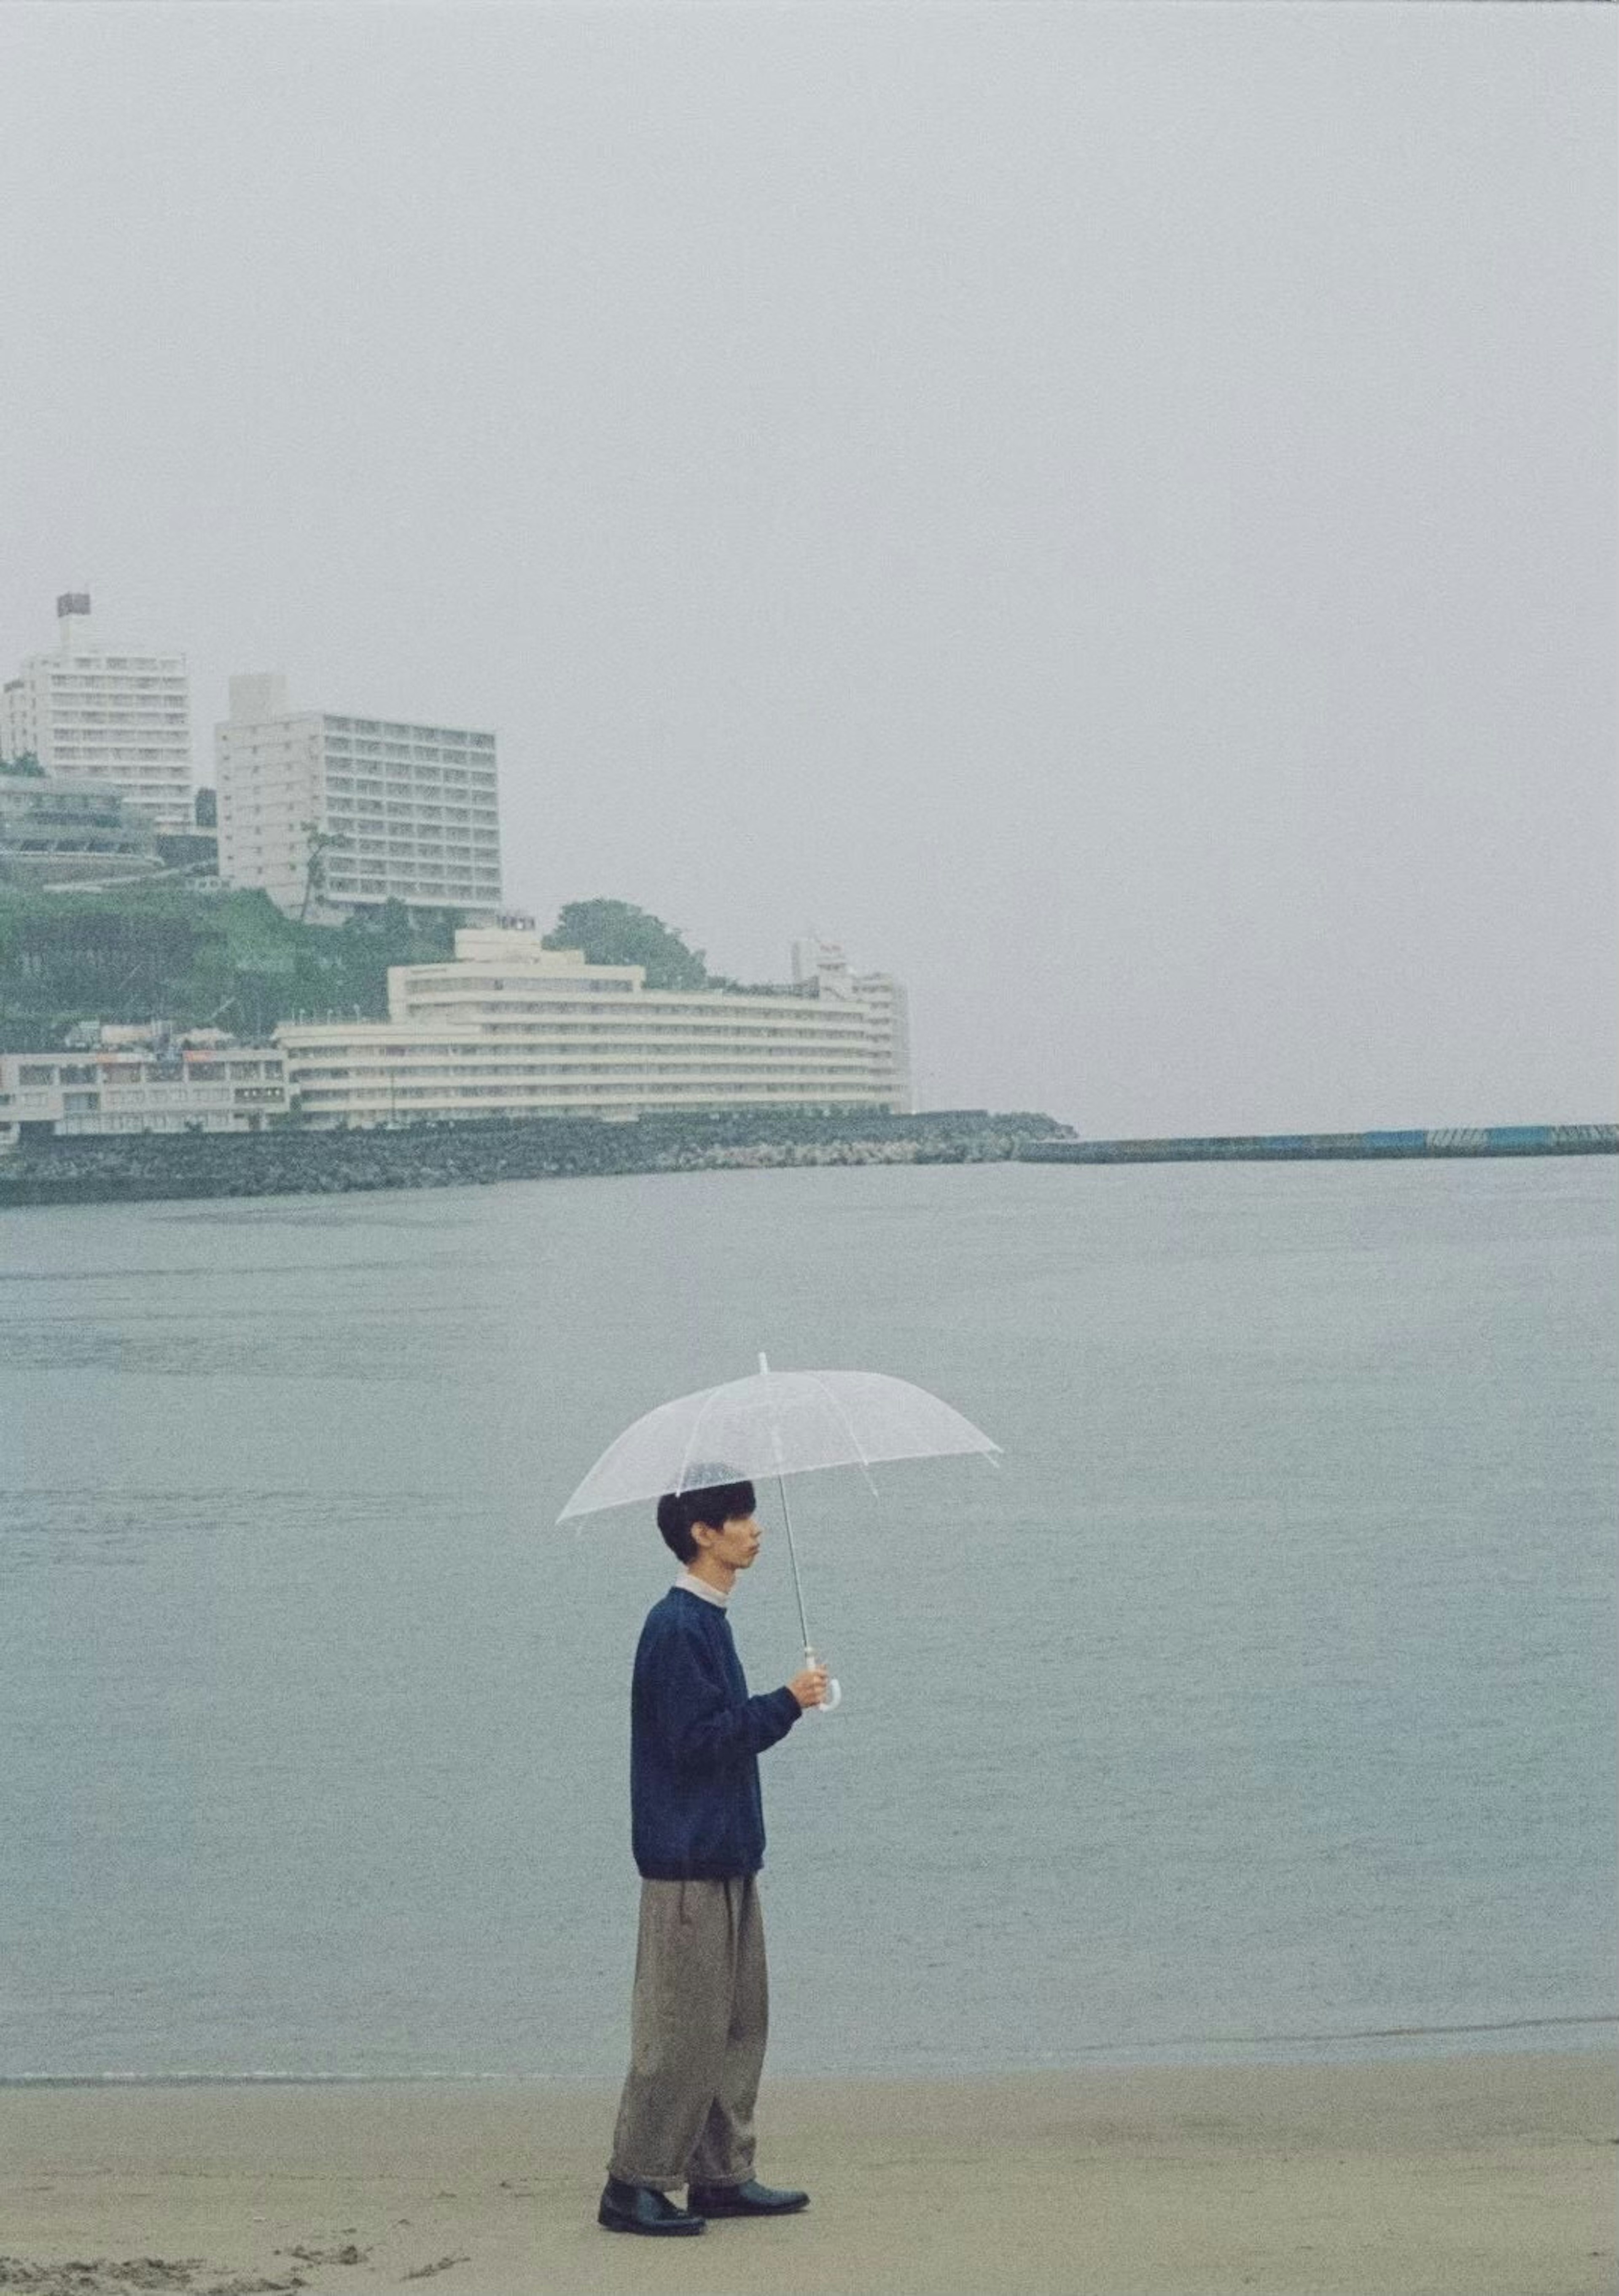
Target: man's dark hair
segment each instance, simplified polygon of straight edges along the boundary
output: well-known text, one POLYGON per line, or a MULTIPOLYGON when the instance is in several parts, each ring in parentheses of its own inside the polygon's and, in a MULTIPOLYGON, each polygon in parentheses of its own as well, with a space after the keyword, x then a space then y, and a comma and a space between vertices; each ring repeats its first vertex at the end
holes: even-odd
POLYGON ((718 1530, 729 1521, 751 1516, 757 1503, 752 1481, 728 1479, 729 1470, 718 1465, 702 1465, 692 1472, 700 1480, 682 1492, 666 1494, 658 1502, 657 1522, 665 1542, 682 1562, 689 1565, 700 1551, 692 1535, 692 1525, 700 1522, 718 1530))

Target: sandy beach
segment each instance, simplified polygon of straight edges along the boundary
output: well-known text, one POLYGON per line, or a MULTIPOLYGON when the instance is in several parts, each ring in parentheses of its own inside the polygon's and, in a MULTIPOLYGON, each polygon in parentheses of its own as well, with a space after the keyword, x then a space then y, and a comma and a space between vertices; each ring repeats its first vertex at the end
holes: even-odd
POLYGON ((53 2296, 136 2289, 235 2296, 293 2288, 372 2296, 431 2286, 453 2296, 981 2296, 987 2289, 1032 2296, 1217 2296, 1227 2290, 1351 2296, 1566 2296, 1612 2287, 1615 2275, 1615 2062, 1605 2054, 1478 2055, 1353 2065, 1098 2070, 961 2082, 768 2081, 761 2112, 761 2175, 811 2188, 811 2211, 782 2223, 717 2224, 690 2243, 649 2243, 607 2234, 593 2221, 614 2097, 610 2090, 470 2084, 72 2087, 0 2090, 0 2286, 53 2296))

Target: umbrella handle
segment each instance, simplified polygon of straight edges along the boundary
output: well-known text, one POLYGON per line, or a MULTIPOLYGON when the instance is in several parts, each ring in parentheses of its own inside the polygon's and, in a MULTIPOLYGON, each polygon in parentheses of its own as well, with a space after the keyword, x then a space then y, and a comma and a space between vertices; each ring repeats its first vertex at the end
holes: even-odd
MULTIPOLYGON (((810 1710, 822 1714, 830 1714, 841 1702, 841 1685, 836 1678, 829 1677, 826 1695, 821 1705, 810 1710)), ((807 1667, 813 1667, 820 1663, 814 1651, 807 1644, 805 1648, 805 1660, 807 1667)))

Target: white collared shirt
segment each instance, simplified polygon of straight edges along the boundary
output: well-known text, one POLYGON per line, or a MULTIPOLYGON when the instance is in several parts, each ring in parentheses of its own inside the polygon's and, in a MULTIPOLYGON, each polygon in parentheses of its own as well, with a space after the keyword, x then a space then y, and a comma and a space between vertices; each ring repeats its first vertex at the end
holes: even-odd
POLYGON ((690 1593, 724 1610, 727 1607, 728 1596, 696 1576, 687 1569, 683 1568, 674 1583, 675 1587, 690 1593))

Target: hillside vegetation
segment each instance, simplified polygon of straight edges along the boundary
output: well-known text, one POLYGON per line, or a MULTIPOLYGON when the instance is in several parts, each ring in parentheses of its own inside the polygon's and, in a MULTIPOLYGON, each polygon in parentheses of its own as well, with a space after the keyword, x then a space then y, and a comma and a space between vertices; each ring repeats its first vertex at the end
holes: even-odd
POLYGON ((543 939, 546 948, 579 948, 589 964, 643 966, 648 988, 687 990, 727 985, 707 974, 704 952, 690 948, 680 932, 635 905, 609 898, 566 904, 560 911, 555 929, 543 939))
MULTIPOLYGON (((264 1041, 278 1022, 298 1017, 386 1018, 388 967, 444 961, 454 955, 454 913, 409 909, 397 900, 356 914, 339 927, 300 923, 281 912, 264 891, 200 893, 173 881, 100 893, 39 892, 0 882, 0 1050, 49 1049, 78 1021, 139 1023, 160 1018, 178 1028, 221 1027, 246 1041, 264 1041)), ((591 964, 642 965, 652 988, 697 988, 732 985, 711 975, 678 931, 630 902, 598 898, 565 905, 545 947, 581 948, 591 964)))
POLYGON ((0 1048, 17 1050, 52 1047, 75 1022, 168 1021, 180 1029, 218 1026, 248 1041, 263 1040, 279 1021, 301 1014, 386 1017, 388 965, 440 961, 453 954, 454 919, 443 913, 413 913, 394 901, 335 928, 299 924, 282 914, 263 891, 221 892, 210 898, 170 882, 112 893, 45 893, 0 884, 0 1048))

